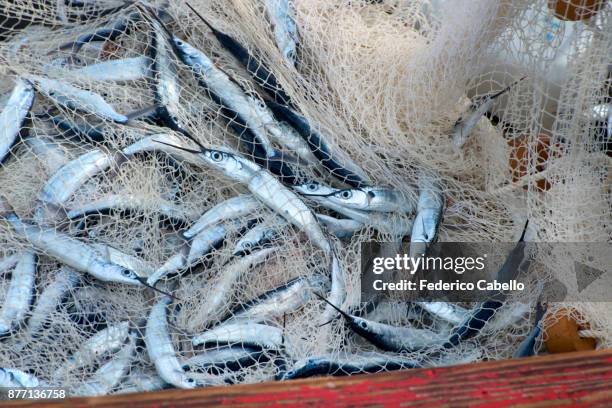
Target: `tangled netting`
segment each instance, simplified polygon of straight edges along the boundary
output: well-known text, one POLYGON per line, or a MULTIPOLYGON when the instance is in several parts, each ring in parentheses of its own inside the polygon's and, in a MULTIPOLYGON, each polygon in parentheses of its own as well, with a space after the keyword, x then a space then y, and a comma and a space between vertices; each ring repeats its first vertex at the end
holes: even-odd
MULTIPOLYGON (((610 242, 610 51, 612 47, 611 9, 606 1, 592 17, 571 23, 554 17, 546 0, 381 0, 294 0, 287 11, 294 14, 296 48, 283 42, 282 24, 269 9, 282 8, 283 0, 190 0, 190 4, 206 21, 179 0, 127 3, 111 0, 56 1, 12 0, 0 4, 3 20, 1 51, 3 107, 18 83, 32 84, 36 98, 0 169, 2 223, 0 227, 0 331, 0 367, 22 370, 44 384, 66 387, 72 395, 97 395, 178 387, 245 383, 319 374, 342 375, 402 368, 438 366, 512 357, 534 327, 539 291, 529 290, 506 299, 469 339, 449 346, 434 339, 449 337, 463 321, 398 296, 370 305, 360 299, 360 244, 369 241, 408 241, 421 179, 435 177, 442 189, 445 205, 438 240, 452 242, 516 242, 528 218, 530 240, 552 242, 610 242), (412 210, 359 211, 344 231, 330 217, 347 221, 348 213, 325 205, 326 198, 296 195, 311 215, 301 228, 291 217, 301 217, 269 183, 251 188, 231 175, 244 170, 240 165, 224 172, 209 163, 223 153, 210 150, 208 159, 155 141, 188 147, 229 149, 265 168, 289 190, 306 180, 346 189, 352 180, 335 178, 311 144, 273 141, 274 159, 265 159, 249 134, 262 131, 244 125, 220 97, 189 68, 169 43, 176 40, 201 50, 230 81, 261 106, 272 98, 303 116, 333 161, 356 172, 371 186, 383 187, 400 196, 412 210), (314 294, 328 295, 340 281, 345 286, 338 307, 362 318, 414 331, 414 341, 431 345, 392 352, 361 337, 340 317, 327 322, 329 307, 314 294), (462 146, 453 143, 450 130, 470 105, 513 84, 508 91, 494 100, 462 146), (207 225, 190 235, 195 222, 210 209, 238 196, 249 211, 207 225), (72 96, 75 89, 96 93, 118 116, 100 113, 100 105, 83 106, 72 96), (266 89, 251 75, 259 66, 268 68, 286 95, 266 89), (117 282, 89 272, 95 262, 113 266, 130 282, 117 282), (248 67, 234 54, 216 31, 229 35, 248 50, 248 67), (49 242, 82 242, 92 253, 67 244, 56 251, 49 242), (252 198, 267 192, 280 201, 273 205, 252 198), (163 119, 168 94, 180 102, 163 119), (144 286, 150 276, 160 277, 154 285, 172 299, 144 286), (163 86, 166 75, 176 76, 178 86, 163 86), (330 247, 316 239, 317 223, 330 247), (252 249, 264 239, 265 249, 252 249)), ((612 344, 610 303, 575 303, 550 306, 578 317, 601 348, 612 344)), ((556 278, 575 290, 571 263, 562 261, 565 255, 552 251, 537 256, 528 273, 542 286, 556 278)), ((262 124, 264 134, 275 126, 287 135, 297 123, 262 124)), ((5 122, 18 117, 18 110, 2 117, 5 122)), ((464 304, 464 313, 481 306, 464 304)), ((537 350, 547 333, 535 339, 537 350)))

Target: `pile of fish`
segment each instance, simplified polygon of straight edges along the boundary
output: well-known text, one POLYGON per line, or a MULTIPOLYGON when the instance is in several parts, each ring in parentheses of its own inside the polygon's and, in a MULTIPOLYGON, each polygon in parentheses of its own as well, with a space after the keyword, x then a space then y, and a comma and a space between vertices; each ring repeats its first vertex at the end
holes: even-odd
MULTIPOLYGON (((143 325, 128 321, 110 324, 88 337, 61 367, 67 374, 88 366, 93 371, 71 392, 76 395, 98 395, 172 387, 189 388, 238 382, 235 372, 251 367, 268 366, 276 380, 322 375, 344 375, 447 364, 482 358, 476 349, 453 360, 453 352, 479 333, 506 299, 497 297, 468 309, 451 303, 421 302, 411 305, 445 324, 436 329, 416 325, 398 326, 376 320, 376 311, 343 310, 348 291, 342 264, 343 243, 365 228, 400 240, 410 238, 410 256, 422 256, 437 239, 445 208, 444 185, 434 170, 421 171, 411 194, 390 187, 373 184, 365 171, 298 111, 275 77, 273 68, 262 65, 238 40, 214 27, 195 9, 185 4, 258 86, 259 95, 247 92, 238 80, 215 64, 214 58, 172 33, 176 24, 163 9, 136 2, 112 10, 112 27, 89 32, 60 47, 77 55, 85 44, 117 40, 137 21, 147 26, 147 55, 123 59, 113 59, 73 70, 73 75, 94 81, 125 82, 147 78, 154 94, 152 107, 122 114, 100 94, 63 80, 11 70, 14 86, 4 100, 0 117, 0 160, 5 167, 20 152, 16 146, 25 143, 55 170, 39 192, 31 220, 17 214, 5 196, 0 204, 1 227, 22 244, 0 261, 0 273, 10 282, 0 305, 0 334, 6 338, 23 331, 22 339, 34 339, 75 287, 91 282, 134 286, 149 292, 154 305, 142 312, 143 325), (89 180, 146 154, 164 154, 172 161, 223 177, 244 187, 245 193, 214 204, 205 213, 187 213, 171 200, 156 203, 154 211, 181 230, 182 248, 157 268, 110 245, 91 242, 84 228, 78 236, 56 227, 65 221, 83 224, 88 216, 112 213, 138 213, 144 205, 137 195, 111 194, 78 206, 69 205, 71 199, 89 180), (171 309, 183 303, 171 284, 227 242, 237 228, 239 236, 221 275, 215 279, 215 290, 204 301, 205 314, 217 317, 206 330, 192 335, 193 356, 182 359, 173 339, 171 309), (304 242, 320 253, 326 273, 298 276, 254 298, 238 299, 239 307, 227 316, 223 313, 237 281, 282 249, 275 241, 286 228, 294 228, 304 242), (284 318, 309 304, 322 308, 316 324, 342 326, 370 346, 370 351, 294 358, 284 332, 284 318), (202 95, 219 105, 241 144, 237 147, 209 146, 183 119, 178 75, 192 75, 202 95), (31 117, 48 121, 91 148, 80 156, 65 163, 48 140, 33 135, 22 137, 31 117), (147 134, 120 150, 107 149, 102 143, 118 128, 145 129, 145 123, 156 123, 167 131, 147 134), (35 294, 39 254, 53 259, 63 267, 39 294, 35 294), (94 122, 73 123, 58 111, 33 112, 32 106, 39 97, 63 109, 88 115, 94 122), (141 352, 146 354, 157 375, 149 375, 131 368, 141 352), (278 222, 272 227, 252 215, 269 210, 278 222)), ((289 0, 266 0, 264 5, 273 26, 274 39, 286 64, 296 65, 297 30, 289 0)), ((481 117, 508 88, 474 103, 449 132, 449 143, 460 150, 481 117)), ((0 368, 0 386, 19 387, 51 385, 16 366, 0 368)), ((522 239, 501 269, 500 276, 509 277, 517 272, 516 252, 523 252, 522 239)), ((521 356, 533 353, 537 331, 521 349, 521 356)))

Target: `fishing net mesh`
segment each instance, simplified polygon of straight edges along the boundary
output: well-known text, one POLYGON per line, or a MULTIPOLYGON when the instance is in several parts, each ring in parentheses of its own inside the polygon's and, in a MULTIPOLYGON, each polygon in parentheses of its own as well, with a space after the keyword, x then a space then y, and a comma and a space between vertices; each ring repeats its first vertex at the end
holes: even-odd
MULTIPOLYGON (((531 240, 551 242, 605 242, 610 240, 609 138, 605 121, 593 117, 593 107, 610 101, 609 55, 612 48, 611 10, 608 3, 593 17, 575 22, 555 18, 545 0, 497 1, 358 1, 295 0, 299 42, 295 68, 279 54, 263 3, 257 0, 191 0, 192 6, 219 30, 233 36, 274 73, 295 106, 335 149, 341 150, 364 169, 373 185, 391 186, 416 200, 416 182, 423 173, 436 171, 443 183, 446 205, 439 241, 474 242, 516 242, 526 219, 530 220, 531 240), (495 92, 526 75, 524 79, 499 98, 460 151, 453 149, 448 132, 473 99, 495 92)), ((100 248, 100 256, 109 256, 109 247, 140 259, 135 272, 145 278, 191 243, 180 234, 207 210, 226 199, 248 193, 246 187, 209 168, 186 163, 180 156, 152 152, 117 159, 87 179, 57 210, 38 200, 45 183, 65 164, 96 148, 111 155, 148 135, 174 133, 142 118, 123 126, 57 103, 53 98, 38 94, 20 138, 0 169, 0 192, 23 222, 36 223, 100 248), (137 207, 70 219, 64 213, 111 196, 130 196, 137 207), (105 130, 103 141, 80 139, 53 118, 75 126, 89 124, 105 130), (162 204, 174 208, 173 216, 159 209, 162 204)), ((45 2, 30 0, 3 2, 0 14, 6 16, 0 52, 3 63, 2 95, 11 91, 16 76, 36 75, 60 80, 101 95, 117 112, 127 114, 153 104, 150 74, 128 81, 99 81, 77 70, 97 63, 147 55, 151 25, 136 6, 113 1, 45 2), (115 38, 83 44, 73 43, 81 35, 113 26, 121 19, 128 21, 115 38)), ((226 220, 226 241, 177 275, 162 279, 158 287, 178 297, 168 308, 167 323, 177 357, 181 362, 204 351, 192 345, 191 338, 228 319, 240 305, 297 277, 329 276, 329 258, 301 232, 264 207, 238 220, 226 220), (235 275, 222 301, 208 307, 234 261, 234 245, 254 220, 274 228, 273 251, 266 261, 235 275)), ((46 383, 66 387, 74 394, 92 394, 82 384, 99 380, 98 369, 117 356, 117 347, 89 357, 81 367, 71 369, 67 363, 91 336, 124 322, 141 338, 149 311, 161 295, 142 287, 102 282, 79 272, 78 282, 68 288, 58 306, 46 312, 44 324, 35 334, 29 330, 27 317, 0 344, 0 367, 15 367, 33 374, 46 383)), ((475 338, 433 358, 424 351, 401 356, 427 366, 509 358, 532 327, 538 291, 534 290, 509 299, 475 338)), ((317 355, 344 356, 367 352, 393 359, 351 332, 339 319, 321 327, 322 302, 311 296, 298 308, 265 322, 281 330, 288 363, 317 355)), ((203 145, 242 149, 230 119, 192 74, 173 55, 180 81, 180 109, 177 120, 203 145)), ((244 68, 222 46, 203 22, 180 1, 145 3, 163 9, 167 26, 175 35, 202 50, 253 96, 263 94, 244 68)), ((367 224, 349 238, 333 239, 346 285, 347 296, 341 308, 361 311, 359 251, 362 241, 392 241, 395 237, 367 224)), ((4 223, 0 229, 0 259, 32 249, 38 254, 33 305, 67 273, 61 261, 33 248, 4 223)), ((454 325, 399 298, 362 313, 379 322, 450 333, 454 325)), ((130 392, 162 387, 142 340, 118 379, 107 384, 102 393, 130 392)), ((548 312, 565 311, 589 326, 584 335, 596 338, 599 348, 612 344, 610 303, 553 304, 548 312)), ((272 380, 279 371, 272 352, 240 369, 214 371, 218 384, 272 380)), ((557 253, 542 254, 529 271, 542 284, 571 275, 571 264, 560 262, 557 253)), ((11 267, 0 278, 0 305, 5 303, 11 280, 11 267)), ((303 170, 311 178, 330 184, 334 181, 311 165, 303 170)), ((383 215, 391 224, 409 220, 409 215, 392 213, 383 215)), ((306 197, 306 204, 317 213, 330 213, 306 197)))

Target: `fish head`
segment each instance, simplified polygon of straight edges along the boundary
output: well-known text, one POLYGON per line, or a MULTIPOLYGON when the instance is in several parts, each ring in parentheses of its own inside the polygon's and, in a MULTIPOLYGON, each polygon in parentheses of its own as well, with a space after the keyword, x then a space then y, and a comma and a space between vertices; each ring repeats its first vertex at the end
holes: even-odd
POLYGON ((310 182, 294 186, 294 189, 298 192, 305 195, 320 196, 332 194, 338 190, 332 188, 313 181, 314 182, 310 182))
POLYGON ((212 149, 204 149, 201 155, 208 164, 220 170, 228 176, 234 178, 244 172, 244 167, 241 160, 236 155, 222 150, 212 149))
POLYGON ((173 36, 172 41, 173 45, 180 55, 185 59, 192 63, 197 59, 198 52, 195 48, 186 42, 178 38, 174 37, 173 36))
POLYGON ((140 281, 139 279, 140 277, 133 271, 129 269, 113 264, 111 268, 110 267, 111 271, 108 276, 110 280, 114 282, 130 284, 134 285, 138 285, 140 281))
POLYGON ((331 200, 337 202, 338 204, 345 205, 355 208, 367 208, 369 203, 370 197, 368 192, 358 189, 344 189, 338 191, 334 193, 329 196, 331 200))
POLYGON ((353 316, 351 317, 353 318, 348 321, 350 327, 358 334, 367 336, 372 330, 369 323, 366 319, 361 318, 359 317, 353 316))

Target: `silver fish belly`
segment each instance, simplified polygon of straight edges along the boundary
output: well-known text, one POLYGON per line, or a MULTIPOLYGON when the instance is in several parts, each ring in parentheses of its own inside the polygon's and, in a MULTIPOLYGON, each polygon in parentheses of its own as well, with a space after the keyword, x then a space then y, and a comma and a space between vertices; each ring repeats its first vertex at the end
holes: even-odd
POLYGON ((167 307, 171 302, 170 298, 164 297, 153 306, 149 314, 146 325, 145 340, 146 348, 150 359, 155 366, 157 372, 164 381, 177 387, 187 389, 196 387, 197 383, 194 379, 189 377, 184 371, 177 357, 172 342, 168 328, 167 317, 167 307))
POLYGON ((103 260, 92 247, 76 239, 52 229, 47 229, 24 223, 13 213, 5 217, 16 233, 31 244, 37 250, 77 270, 88 273, 100 280, 135 285, 140 285, 138 277, 134 272, 103 260))
POLYGON ((130 334, 129 322, 125 321, 108 327, 98 332, 83 342, 79 348, 66 362, 64 368, 70 371, 93 364, 95 360, 108 353, 111 353, 121 349, 130 334))
POLYGON ((129 81, 133 81, 145 78, 148 72, 150 61, 147 57, 142 56, 138 57, 106 61, 90 65, 70 71, 78 80, 93 81, 113 81, 118 82, 129 81))
POLYGON ((313 292, 321 291, 326 285, 329 280, 320 275, 306 278, 302 277, 294 279, 279 287, 267 292, 258 298, 241 305, 240 309, 233 312, 232 317, 226 320, 223 324, 234 322, 245 322, 258 323, 267 322, 297 310, 308 302, 312 297, 313 292))
POLYGON ((216 327, 192 338, 192 344, 196 346, 209 343, 242 343, 270 349, 278 349, 282 347, 283 343, 283 332, 279 328, 262 324, 257 324, 246 322, 245 323, 237 322, 216 327))
POLYGON ((444 202, 443 194, 440 186, 438 182, 432 179, 426 177, 419 181, 419 200, 417 206, 417 211, 411 234, 410 251, 409 249, 410 257, 415 258, 425 254, 429 245, 437 240, 438 232, 442 217, 444 202))
POLYGON ((227 176, 239 182, 246 184, 251 193, 271 209, 291 223, 306 233, 313 243, 327 253, 331 253, 331 247, 314 214, 297 195, 286 187, 268 171, 236 154, 224 150, 206 149, 200 155, 209 165, 220 170, 227 176))
POLYGON ((231 298, 233 287, 238 279, 245 273, 268 259, 279 248, 267 248, 253 253, 242 258, 237 259, 226 267, 224 269, 218 279, 214 283, 214 288, 212 292, 207 298, 205 303, 201 307, 207 314, 207 320, 212 321, 217 318, 221 317, 227 308, 227 304, 231 298))
POLYGON ((254 133, 258 142, 265 151, 267 157, 275 157, 275 151, 270 141, 270 137, 283 146, 294 152, 308 163, 316 163, 316 159, 305 141, 290 126, 283 126, 276 121, 271 111, 257 98, 246 93, 243 88, 223 71, 215 66, 214 62, 202 52, 182 40, 176 38, 172 39, 180 52, 182 59, 191 69, 221 101, 221 103, 237 114, 248 128, 254 133))
POLYGON ((40 295, 32 311, 29 319, 26 333, 28 338, 36 337, 40 332, 45 324, 51 320, 51 316, 61 302, 66 293, 75 287, 80 280, 79 274, 67 267, 62 267, 55 277, 53 281, 47 285, 40 295))
POLYGON ((32 80, 39 91, 57 103, 69 109, 78 110, 96 115, 103 119, 109 120, 120 124, 124 124, 128 122, 128 117, 119 113, 97 93, 78 88, 66 82, 35 76, 31 76, 27 78, 32 80))
POLYGON ((262 203, 251 195, 241 195, 224 201, 216 205, 207 211, 187 230, 183 233, 183 237, 187 239, 193 238, 197 234, 206 228, 224 220, 240 218, 263 208, 262 203))
POLYGON ((119 159, 116 154, 97 149, 89 152, 71 161, 62 167, 50 178, 41 191, 38 198, 45 203, 61 206, 88 180, 95 175, 109 168, 116 163, 119 159))
POLYGON ((94 373, 92 377, 84 382, 74 391, 73 395, 86 396, 98 396, 107 395, 114 387, 118 385, 121 380, 126 374, 133 359, 136 348, 136 343, 135 336, 131 335, 127 343, 114 357, 108 362, 103 365, 94 373))
POLYGON ((6 102, 0 114, 0 164, 8 154, 11 148, 15 142, 20 132, 24 122, 32 106, 35 95, 31 83, 23 79, 17 79, 16 84, 6 102))
POLYGON ((29 309, 34 293, 34 284, 36 268, 36 257, 33 252, 27 251, 20 254, 20 258, 13 269, 11 281, 6 296, 5 300, 0 310, 0 335, 5 335, 18 327, 25 318, 29 309))

